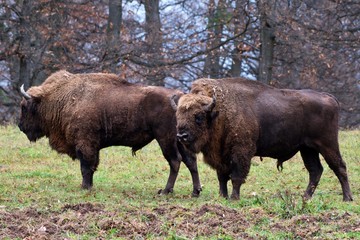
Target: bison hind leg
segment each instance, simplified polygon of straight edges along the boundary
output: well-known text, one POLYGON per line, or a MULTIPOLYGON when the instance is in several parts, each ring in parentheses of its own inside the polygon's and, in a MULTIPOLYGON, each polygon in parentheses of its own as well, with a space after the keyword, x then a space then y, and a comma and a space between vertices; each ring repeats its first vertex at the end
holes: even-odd
POLYGON ((347 169, 346 164, 343 160, 337 146, 335 147, 329 148, 331 147, 325 147, 320 150, 320 152, 329 166, 335 174, 337 177, 341 185, 343 194, 343 201, 351 201, 353 200, 352 195, 349 184, 347 173, 347 169))

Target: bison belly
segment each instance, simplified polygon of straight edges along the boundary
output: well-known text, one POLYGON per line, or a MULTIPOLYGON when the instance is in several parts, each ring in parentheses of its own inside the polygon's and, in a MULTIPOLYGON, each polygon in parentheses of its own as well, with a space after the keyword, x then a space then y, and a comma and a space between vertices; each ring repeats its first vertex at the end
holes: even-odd
POLYGON ((259 101, 263 104, 258 105, 257 114, 259 126, 259 137, 257 143, 257 148, 256 155, 259 156, 270 157, 279 159, 290 158, 298 151, 302 141, 303 118, 300 104, 296 101, 281 98, 279 99, 274 96, 267 96, 265 101, 259 101))

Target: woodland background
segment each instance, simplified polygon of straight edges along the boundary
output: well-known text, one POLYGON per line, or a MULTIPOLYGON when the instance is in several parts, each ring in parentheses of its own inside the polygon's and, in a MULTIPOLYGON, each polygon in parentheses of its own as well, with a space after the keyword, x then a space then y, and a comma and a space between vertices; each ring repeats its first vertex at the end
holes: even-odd
POLYGON ((188 90, 195 79, 203 77, 219 78, 241 76, 283 88, 309 88, 330 93, 336 96, 341 105, 341 113, 340 126, 344 128, 360 127, 360 2, 356 0, 207 0, 200 1, 184 0, 10 0, 0 0, 0 124, 14 123, 18 117, 20 100, 19 87, 25 83, 25 89, 31 86, 40 84, 52 73, 63 68, 73 73, 98 72, 111 72, 124 76, 128 81, 188 90))

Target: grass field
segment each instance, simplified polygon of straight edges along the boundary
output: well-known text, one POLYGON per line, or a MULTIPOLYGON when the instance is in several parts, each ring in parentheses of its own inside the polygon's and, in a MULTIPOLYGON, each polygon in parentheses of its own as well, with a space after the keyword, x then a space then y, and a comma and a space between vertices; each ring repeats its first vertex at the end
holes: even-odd
POLYGON ((0 239, 360 239, 360 130, 342 131, 339 137, 342 155, 347 164, 354 202, 342 202, 341 187, 336 177, 323 160, 324 171, 322 178, 313 198, 307 202, 300 197, 308 184, 308 174, 299 155, 284 163, 283 172, 277 172, 275 160, 266 158, 262 161, 257 158, 253 158, 251 170, 246 183, 241 187, 241 201, 231 201, 218 197, 218 184, 215 171, 206 166, 199 155, 198 162, 203 189, 199 198, 191 198, 192 184, 190 174, 183 164, 173 193, 167 196, 157 195, 157 191, 165 186, 169 171, 168 164, 162 156, 157 143, 153 142, 138 152, 136 157, 131 156, 131 148, 121 147, 113 147, 102 150, 99 168, 94 177, 94 189, 90 191, 80 190, 81 178, 79 162, 73 161, 67 156, 58 154, 50 148, 46 138, 32 144, 15 126, 0 127, 0 239))

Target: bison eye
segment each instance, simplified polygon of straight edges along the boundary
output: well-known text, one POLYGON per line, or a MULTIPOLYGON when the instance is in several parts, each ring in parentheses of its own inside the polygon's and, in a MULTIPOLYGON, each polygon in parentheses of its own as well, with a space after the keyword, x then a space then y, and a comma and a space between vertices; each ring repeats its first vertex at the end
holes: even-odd
POLYGON ((196 124, 201 125, 204 120, 204 117, 200 115, 196 115, 195 118, 195 120, 196 124))

